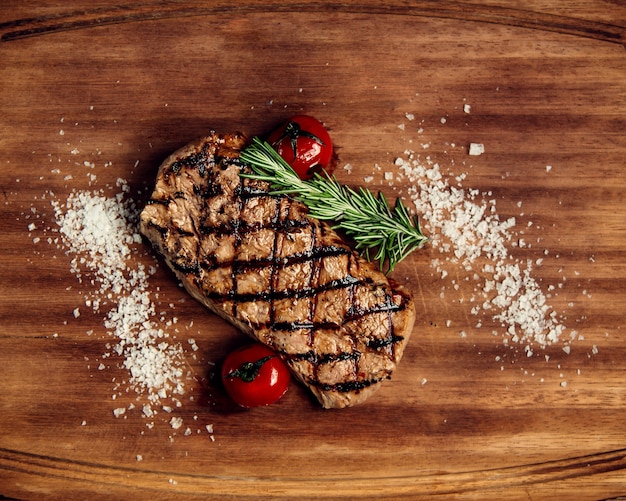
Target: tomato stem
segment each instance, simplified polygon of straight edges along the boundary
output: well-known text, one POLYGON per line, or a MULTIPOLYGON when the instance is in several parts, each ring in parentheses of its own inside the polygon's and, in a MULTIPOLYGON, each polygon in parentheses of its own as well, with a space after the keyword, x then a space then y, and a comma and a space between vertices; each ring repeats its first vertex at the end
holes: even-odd
POLYGON ((266 362, 275 357, 275 355, 269 355, 258 360, 254 362, 245 362, 238 368, 229 372, 226 376, 228 378, 239 378, 245 382, 250 382, 254 381, 259 374, 261 368, 266 362))
POLYGON ((325 144, 323 140, 310 132, 303 130, 297 122, 293 121, 289 121, 285 127, 283 133, 271 144, 276 148, 280 142, 286 138, 289 138, 291 147, 293 152, 293 160, 295 161, 297 157, 297 141, 299 137, 305 137, 310 139, 320 145, 325 146, 325 144))

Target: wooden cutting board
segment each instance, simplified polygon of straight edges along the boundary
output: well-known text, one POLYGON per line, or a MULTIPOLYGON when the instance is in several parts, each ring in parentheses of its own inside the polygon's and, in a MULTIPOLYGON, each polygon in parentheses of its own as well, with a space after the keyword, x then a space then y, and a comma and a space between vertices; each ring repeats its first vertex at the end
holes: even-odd
MULTIPOLYGON (((118 498, 157 499, 191 498, 380 499, 442 496, 448 499, 607 499, 626 495, 626 334, 623 328, 626 294, 624 193, 626 189, 626 7, 620 2, 578 0, 571 2, 417 2, 385 1, 315 2, 81 2, 3 2, 0 8, 0 185, 2 189, 0 319, 0 495, 19 499, 118 498), (119 192, 118 178, 128 182, 127 198, 144 204, 160 162, 173 150, 211 130, 262 134, 293 114, 305 112, 327 123, 340 155, 339 180, 410 200, 417 181, 399 175, 411 149, 415 161, 433 175, 435 163, 451 188, 502 221, 516 218, 505 242, 507 258, 526 267, 563 332, 556 343, 544 347, 516 341, 481 302, 491 259, 483 256, 469 269, 454 260, 454 251, 435 246, 445 224, 425 226, 434 241, 398 266, 392 277, 411 288, 419 313, 407 352, 393 378, 362 407, 325 412, 296 384, 277 405, 245 412, 231 404, 212 375, 227 352, 246 341, 241 334, 187 296, 165 266, 159 266, 146 287, 155 310, 152 320, 182 351, 184 390, 170 406, 153 404, 156 416, 146 416, 147 393, 134 390, 104 319, 120 299, 115 295, 96 312, 88 301, 98 297, 97 271, 71 272, 73 255, 60 240, 52 203, 64 204, 72 193, 99 191, 107 199, 119 192), (469 155, 470 143, 485 145, 483 155, 469 155)), ((160 264, 146 243, 135 243, 130 266, 160 264)))

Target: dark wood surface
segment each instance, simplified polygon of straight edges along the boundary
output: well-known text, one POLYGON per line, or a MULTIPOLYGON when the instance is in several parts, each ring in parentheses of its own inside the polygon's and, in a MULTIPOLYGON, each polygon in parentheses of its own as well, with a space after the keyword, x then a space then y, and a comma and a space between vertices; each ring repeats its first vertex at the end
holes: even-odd
MULTIPOLYGON (((349 2, 155 2, 119 4, 108 2, 3 2, 0 10, 0 185, 2 189, 0 319, 0 495, 22 499, 131 497, 149 499, 250 497, 298 499, 414 498, 441 495, 447 499, 606 499, 626 495, 626 436, 624 422, 626 363, 624 242, 626 235, 624 204, 626 143, 626 8, 622 2, 583 1, 555 2, 404 2, 394 0, 349 2), (166 330, 184 346, 189 376, 181 407, 156 415, 152 429, 140 411, 146 396, 126 389, 127 373, 115 358, 102 359, 110 342, 102 317, 83 304, 91 286, 70 272, 71 255, 47 239, 56 231, 51 199, 63 202, 72 190, 101 190, 111 196, 117 178, 127 179, 136 202, 143 203, 160 162, 173 150, 212 129, 260 134, 300 111, 319 117, 330 127, 340 157, 339 180, 406 196, 409 185, 385 180, 383 172, 398 173, 393 161, 408 148, 439 163, 443 172, 467 173, 463 187, 491 193, 501 218, 515 216, 525 241, 542 243, 510 252, 543 263, 532 272, 545 293, 556 283, 548 302, 570 331, 579 332, 567 355, 560 344, 526 354, 524 346, 510 343, 471 313, 472 282, 461 267, 447 263, 448 277, 441 278, 431 260, 446 258, 429 245, 398 266, 392 277, 410 287, 418 305, 418 317, 408 349, 393 379, 362 407, 325 412, 297 385, 277 405, 246 412, 233 407, 211 375, 212 369, 244 336, 189 298, 163 266, 150 279, 150 289, 166 330), (469 157, 466 150, 471 142, 485 144, 485 155, 469 157), (184 427, 175 431, 168 420, 183 417, 184 427), (116 419, 112 409, 137 405, 116 419)), ((142 243, 135 260, 151 266, 157 261, 142 243)))

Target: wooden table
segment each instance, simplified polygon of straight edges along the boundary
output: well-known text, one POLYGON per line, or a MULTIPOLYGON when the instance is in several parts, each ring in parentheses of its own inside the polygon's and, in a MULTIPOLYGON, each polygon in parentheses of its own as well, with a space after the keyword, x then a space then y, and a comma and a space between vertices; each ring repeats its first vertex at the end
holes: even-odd
MULTIPOLYGON (((158 499, 195 498, 375 499, 441 497, 448 499, 608 499, 626 495, 626 333, 624 329, 626 266, 624 261, 626 166, 626 8, 623 3, 593 0, 509 2, 363 0, 340 2, 224 1, 119 3, 114 1, 24 2, 5 0, 0 8, 0 185, 2 189, 0 321, 0 495, 21 499, 116 498, 158 499), (212 375, 227 352, 244 341, 242 335, 187 296, 163 265, 148 280, 157 322, 182 349, 187 376, 180 406, 148 418, 142 411, 147 395, 130 389, 122 358, 110 354, 115 340, 103 324, 107 309, 92 311, 85 299, 98 287, 70 272, 73 255, 61 243, 51 201, 63 204, 72 192, 101 190, 105 197, 115 196, 117 178, 126 179, 131 199, 144 203, 158 166, 168 153, 212 129, 259 134, 301 111, 316 116, 329 126, 341 160, 336 175, 343 182, 409 198, 410 181, 400 179, 396 159, 411 149, 429 169, 436 162, 453 185, 479 193, 473 203, 495 200, 495 213, 501 220, 516 217, 506 245, 511 258, 533 262, 532 274, 565 331, 557 343, 544 347, 516 343, 485 309, 476 310, 476 284, 483 280, 484 259, 470 272, 431 244, 399 265, 392 277, 409 286, 418 304, 418 318, 404 358, 393 378, 362 407, 325 412, 295 384, 278 404, 247 412, 231 404, 212 375), (485 154, 469 156, 469 143, 484 144, 485 154), (181 428, 173 428, 171 418, 183 418, 181 428)), ((134 245, 136 262, 152 267, 159 262, 145 243, 134 245)))

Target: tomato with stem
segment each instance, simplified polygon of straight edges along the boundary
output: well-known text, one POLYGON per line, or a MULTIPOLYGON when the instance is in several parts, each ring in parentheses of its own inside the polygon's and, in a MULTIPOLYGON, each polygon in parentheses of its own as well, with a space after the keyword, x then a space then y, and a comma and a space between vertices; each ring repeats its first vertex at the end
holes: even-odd
POLYGON ((327 130, 321 122, 309 115, 296 115, 270 133, 267 139, 269 143, 303 180, 311 179, 315 172, 332 169, 331 163, 334 158, 333 143, 327 130))
POLYGON ((287 391, 291 377, 289 369, 279 356, 268 347, 259 343, 255 343, 241 347, 230 353, 225 359, 221 369, 221 377, 225 388, 230 397, 237 403, 243 407, 250 408, 270 405, 279 400, 287 391))

